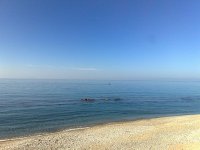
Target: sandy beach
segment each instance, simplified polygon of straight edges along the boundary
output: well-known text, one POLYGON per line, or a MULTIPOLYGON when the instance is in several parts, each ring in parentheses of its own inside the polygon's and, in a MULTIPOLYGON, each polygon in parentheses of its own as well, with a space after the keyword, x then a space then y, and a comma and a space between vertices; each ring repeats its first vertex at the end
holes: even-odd
POLYGON ((167 117, 134 121, 125 122, 121 122, 99 125, 87 128, 82 129, 68 130, 64 130, 59 132, 43 134, 44 135, 36 135, 22 138, 5 140, 0 142, 0 150, 13 150, 22 149, 32 150, 39 149, 37 150, 58 149, 62 150, 69 149, 91 149, 95 150, 100 149, 102 150, 107 149, 125 149, 123 150, 133 149, 146 150, 151 149, 155 150, 160 149, 164 150, 167 149, 172 150, 179 149, 183 150, 200 149, 200 115, 190 115, 186 116, 167 117))

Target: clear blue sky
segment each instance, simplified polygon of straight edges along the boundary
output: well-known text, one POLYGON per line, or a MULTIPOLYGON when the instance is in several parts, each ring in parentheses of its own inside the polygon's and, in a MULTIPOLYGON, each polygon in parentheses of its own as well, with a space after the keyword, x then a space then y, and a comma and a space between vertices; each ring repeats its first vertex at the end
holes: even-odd
POLYGON ((200 78, 200 0, 0 0, 0 78, 60 78, 97 79, 129 79, 153 77, 186 78, 200 78))

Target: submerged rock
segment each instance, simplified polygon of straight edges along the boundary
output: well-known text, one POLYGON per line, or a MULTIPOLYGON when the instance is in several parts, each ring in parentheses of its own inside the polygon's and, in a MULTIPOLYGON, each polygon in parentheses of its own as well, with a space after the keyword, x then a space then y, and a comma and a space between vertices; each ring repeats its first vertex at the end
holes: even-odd
POLYGON ((101 100, 108 101, 121 101, 123 99, 119 98, 104 98, 101 100))
POLYGON ((123 99, 119 98, 114 98, 114 101, 121 101, 123 99))
POLYGON ((87 98, 83 98, 85 99, 81 99, 81 101, 88 102, 94 102, 95 100, 96 99, 87 98))
POLYGON ((90 98, 82 98, 81 101, 84 102, 93 102, 97 100, 100 102, 102 101, 106 101, 115 102, 123 100, 120 98, 98 98, 100 99, 96 98, 98 99, 90 98))

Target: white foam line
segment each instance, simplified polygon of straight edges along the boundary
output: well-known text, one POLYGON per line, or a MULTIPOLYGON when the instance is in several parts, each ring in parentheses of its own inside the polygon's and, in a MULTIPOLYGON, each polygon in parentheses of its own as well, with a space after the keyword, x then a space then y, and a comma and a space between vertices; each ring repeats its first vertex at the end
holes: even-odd
POLYGON ((0 142, 12 141, 17 140, 24 139, 24 137, 20 137, 22 138, 16 138, 10 139, 0 140, 0 142))

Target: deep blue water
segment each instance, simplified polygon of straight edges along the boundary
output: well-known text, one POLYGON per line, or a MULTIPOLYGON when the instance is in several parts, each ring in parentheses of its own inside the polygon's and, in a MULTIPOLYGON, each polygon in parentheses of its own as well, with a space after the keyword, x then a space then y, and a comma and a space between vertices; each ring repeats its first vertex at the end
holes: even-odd
POLYGON ((87 81, 65 80, 12 80, 0 79, 0 139, 18 136, 22 136, 32 134, 43 132, 53 131, 65 128, 71 128, 109 122, 154 117, 188 114, 195 114, 200 112, 200 82, 196 81, 87 81), (82 98, 91 98, 96 100, 89 102, 81 101, 82 98))

